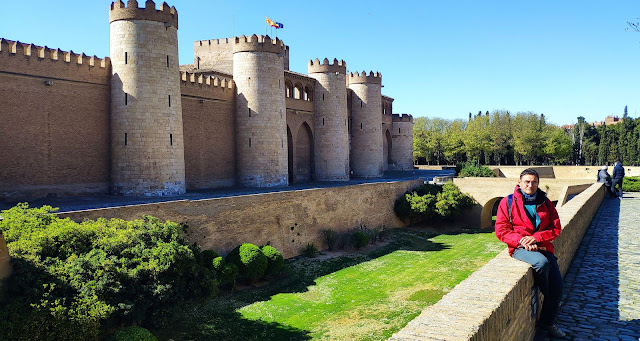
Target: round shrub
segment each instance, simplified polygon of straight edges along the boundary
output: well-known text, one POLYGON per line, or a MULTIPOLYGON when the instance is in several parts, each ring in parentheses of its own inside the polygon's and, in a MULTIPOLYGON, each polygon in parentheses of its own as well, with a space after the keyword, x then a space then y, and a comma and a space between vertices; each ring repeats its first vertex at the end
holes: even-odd
POLYGON ((244 243, 237 247, 230 252, 226 259, 230 263, 234 264, 238 267, 240 276, 249 280, 254 281, 260 279, 265 273, 268 263, 267 259, 258 246, 248 243, 244 243))
POLYGON ((353 247, 357 249, 361 248, 367 245, 369 241, 369 235, 365 232, 361 231, 357 231, 350 235, 350 242, 353 247))
POLYGON ((213 250, 205 250, 201 252, 200 252, 198 256, 198 260, 201 265, 210 269, 213 269, 213 260, 220 256, 213 250))
POLYGON ((269 245, 265 245, 267 246, 263 246, 261 250, 266 257, 268 261, 267 269, 265 274, 270 275, 274 275, 278 273, 282 270, 284 263, 284 258, 280 252, 275 248, 269 245))
POLYGON ((226 262, 222 257, 215 257, 212 262, 213 268, 216 272, 221 286, 229 287, 233 289, 235 286, 236 279, 239 271, 237 266, 234 264, 226 262))
POLYGON ((157 338, 148 330, 142 327, 136 326, 129 326, 120 329, 114 333, 110 339, 112 341, 157 341, 157 338))

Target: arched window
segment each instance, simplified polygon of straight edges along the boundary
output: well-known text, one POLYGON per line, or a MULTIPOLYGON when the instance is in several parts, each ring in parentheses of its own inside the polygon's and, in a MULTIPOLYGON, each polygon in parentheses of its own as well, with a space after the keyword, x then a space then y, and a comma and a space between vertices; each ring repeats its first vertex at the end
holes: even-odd
POLYGON ((285 81, 285 94, 286 98, 290 98, 293 97, 293 86, 291 82, 287 81, 285 81))
POLYGON ((306 86, 304 90, 304 100, 308 101, 312 101, 313 99, 313 89, 310 87, 312 86, 306 86))
POLYGON ((294 98, 297 99, 302 99, 303 90, 302 85, 298 84, 296 84, 294 90, 294 98))

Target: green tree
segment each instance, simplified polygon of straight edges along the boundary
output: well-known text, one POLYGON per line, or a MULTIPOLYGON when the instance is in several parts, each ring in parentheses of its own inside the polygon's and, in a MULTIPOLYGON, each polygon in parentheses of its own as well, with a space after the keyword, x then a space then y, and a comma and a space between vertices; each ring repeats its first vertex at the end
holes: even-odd
POLYGON ((550 125, 544 127, 543 142, 544 146, 543 150, 546 161, 550 164, 565 164, 568 162, 571 155, 572 146, 570 137, 566 133, 563 128, 550 125))
POLYGON ((464 132, 463 141, 467 155, 468 160, 477 160, 478 162, 487 163, 484 156, 492 152, 492 139, 490 127, 490 121, 489 117, 481 115, 481 111, 480 114, 471 120, 468 124, 464 132))
POLYGON ((444 155, 448 163, 455 164, 465 161, 465 149, 463 140, 464 132, 467 123, 462 120, 455 120, 445 129, 444 146, 444 155))

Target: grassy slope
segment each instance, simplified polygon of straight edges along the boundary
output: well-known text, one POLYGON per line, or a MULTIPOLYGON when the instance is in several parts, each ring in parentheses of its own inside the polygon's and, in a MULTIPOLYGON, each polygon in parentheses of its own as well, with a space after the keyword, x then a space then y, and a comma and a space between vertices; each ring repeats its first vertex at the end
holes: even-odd
POLYGON ((170 336, 176 339, 207 339, 230 340, 250 339, 291 340, 317 339, 330 340, 384 340, 400 329, 421 312, 423 308, 438 301, 444 294, 493 257, 504 247, 492 233, 463 234, 430 236, 424 233, 400 230, 395 232, 395 242, 368 254, 347 256, 328 260, 299 259, 288 262, 286 277, 262 288, 243 291, 210 300, 204 304, 188 308, 178 314, 178 320, 171 323, 177 326, 179 334, 170 336))

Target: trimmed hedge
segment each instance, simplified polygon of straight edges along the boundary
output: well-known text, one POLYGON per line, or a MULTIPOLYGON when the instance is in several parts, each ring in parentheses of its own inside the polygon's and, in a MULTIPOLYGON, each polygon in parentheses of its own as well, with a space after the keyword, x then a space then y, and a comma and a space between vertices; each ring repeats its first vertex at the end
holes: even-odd
POLYGON ((239 273, 241 277, 250 281, 255 281, 263 277, 266 271, 268 264, 268 260, 259 247, 253 244, 248 243, 244 243, 233 249, 227 256, 225 260, 236 265, 239 269, 239 273))
POLYGON ((109 340, 112 341, 157 341, 157 338, 148 330, 142 327, 136 326, 130 326, 122 328, 115 332, 109 340))
POLYGON ((284 258, 282 254, 275 248, 269 245, 266 245, 261 248, 261 250, 266 257, 268 262, 267 267, 265 274, 268 275, 274 275, 279 273, 282 269, 284 265, 284 258))
POLYGON ((624 177, 622 186, 623 188, 623 192, 640 192, 640 177, 624 177))
POLYGON ((5 282, 0 293, 0 340, 27 339, 50 340, 90 340, 99 338, 105 331, 121 325, 131 325, 154 319, 155 314, 161 313, 174 303, 187 299, 214 295, 217 290, 215 272, 197 262, 198 256, 209 258, 209 253, 198 254, 198 249, 190 247, 182 235, 181 225, 171 222, 160 222, 157 218, 146 216, 139 220, 102 219, 77 223, 69 219, 61 219, 51 213, 57 210, 49 206, 30 209, 26 203, 1 212, 0 229, 7 243, 13 267, 13 273, 5 282))

